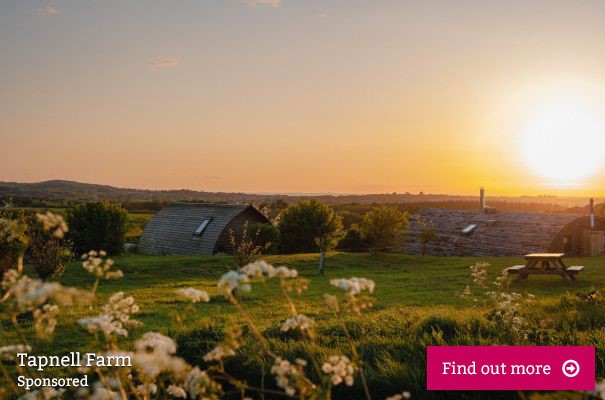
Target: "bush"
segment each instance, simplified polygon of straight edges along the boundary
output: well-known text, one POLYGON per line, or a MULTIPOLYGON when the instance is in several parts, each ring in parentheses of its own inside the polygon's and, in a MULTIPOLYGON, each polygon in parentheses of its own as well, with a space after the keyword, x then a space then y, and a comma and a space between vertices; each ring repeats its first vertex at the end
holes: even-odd
POLYGON ((277 253, 279 248, 280 242, 280 232, 278 228, 270 224, 264 223, 254 223, 249 226, 249 231, 253 238, 255 236, 256 244, 264 248, 270 253, 277 253))
MULTIPOLYGON (((62 275, 66 265, 72 258, 72 253, 68 241, 54 236, 49 232, 43 229, 42 225, 36 220, 36 212, 19 209, 12 209, 0 211, 0 218, 4 218, 14 220, 26 226, 25 234, 29 237, 29 246, 25 252, 28 262, 33 263, 38 276, 42 279, 54 278, 62 275)), ((15 266, 19 252, 25 249, 19 249, 19 243, 2 241, 0 244, 0 276, 7 270, 15 266)))
POLYGON ((279 230, 281 235, 281 250, 285 253, 308 253, 318 251, 320 247, 317 242, 317 239, 322 236, 340 231, 342 227, 341 218, 335 214, 333 210, 328 206, 315 200, 303 200, 296 205, 293 205, 287 208, 280 216, 279 230))
POLYGON ((389 206, 382 206, 364 214, 362 227, 363 236, 371 243, 371 249, 373 253, 378 253, 379 251, 391 249, 398 241, 402 241, 409 225, 408 214, 400 211, 395 207, 389 206))
POLYGON ((30 244, 29 251, 35 263, 35 269, 38 276, 42 279, 55 278, 63 275, 67 263, 73 259, 73 253, 70 249, 69 243, 66 240, 57 238, 50 233, 42 229, 39 224, 34 223, 30 225, 31 229, 31 234, 32 240, 30 244))
POLYGON ((353 224, 346 232, 345 236, 338 245, 338 249, 341 250, 353 252, 365 252, 369 250, 370 244, 363 236, 362 230, 357 224, 353 224))
POLYGON ((122 252, 127 230, 127 211, 118 203, 106 201, 100 201, 98 202, 88 202, 77 205, 68 211, 68 221, 70 229, 69 238, 73 243, 74 249, 78 254, 82 254, 92 249, 104 250, 111 254, 119 254, 122 252))

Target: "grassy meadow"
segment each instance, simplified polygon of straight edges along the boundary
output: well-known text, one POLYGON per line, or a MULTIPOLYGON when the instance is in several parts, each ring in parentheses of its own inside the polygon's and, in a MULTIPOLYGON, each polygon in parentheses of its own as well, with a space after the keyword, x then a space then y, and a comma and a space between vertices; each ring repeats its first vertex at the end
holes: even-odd
MULTIPOLYGON (((318 254, 268 256, 263 258, 270 263, 296 268, 302 276, 310 280, 310 288, 295 300, 298 310, 318 321, 317 339, 311 342, 292 333, 279 331, 280 323, 290 316, 290 310, 282 297, 277 284, 266 287, 255 283, 251 292, 242 295, 243 305, 270 342, 275 352, 289 359, 310 354, 328 355, 349 352, 343 333, 325 305, 323 293, 340 293, 328 281, 333 278, 358 276, 373 279, 376 283, 374 307, 358 316, 347 316, 346 323, 367 365, 366 371, 373 396, 378 399, 409 389, 416 399, 508 399, 519 398, 517 393, 473 392, 465 393, 425 392, 425 346, 430 345, 484 345, 503 344, 558 345, 588 344, 597 346, 597 372, 602 377, 605 372, 605 335, 601 329, 605 324, 605 315, 602 306, 575 301, 574 292, 605 288, 605 258, 568 259, 569 263, 587 266, 574 284, 567 284, 557 276, 532 276, 512 288, 517 292, 534 294, 537 300, 525 313, 532 329, 522 343, 514 342, 499 326, 486 320, 488 308, 460 295, 471 282, 468 267, 478 261, 489 261, 489 282, 493 281, 504 267, 523 262, 518 258, 441 258, 388 254, 382 255, 334 253, 327 258, 325 276, 317 276, 318 254)), ((58 354, 71 351, 90 351, 95 346, 90 334, 77 325, 77 319, 98 313, 102 305, 113 292, 122 291, 134 297, 141 310, 135 317, 145 325, 131 332, 129 340, 149 331, 157 331, 177 339, 180 355, 193 363, 204 365, 203 356, 221 340, 225 324, 242 321, 215 283, 233 264, 232 258, 225 256, 153 256, 131 255, 115 258, 116 264, 126 274, 122 279, 102 282, 92 310, 85 306, 71 308, 61 317, 54 341, 30 340, 35 343, 34 354, 58 354), (175 290, 190 286, 207 291, 211 297, 210 303, 187 304, 176 297, 175 290)), ((226 367, 235 375, 257 384, 263 379, 252 356, 259 349, 252 344, 244 346, 226 367)), ((69 265, 60 281, 66 285, 89 289, 95 280, 77 262, 69 265)), ((335 390, 335 398, 356 398, 362 394, 357 382, 355 387, 335 390)), ((0 344, 15 339, 6 324, 0 333, 0 344)), ((543 395, 527 398, 564 398, 559 393, 554 397, 543 395)), ((266 386, 274 386, 273 378, 265 377, 266 386)))

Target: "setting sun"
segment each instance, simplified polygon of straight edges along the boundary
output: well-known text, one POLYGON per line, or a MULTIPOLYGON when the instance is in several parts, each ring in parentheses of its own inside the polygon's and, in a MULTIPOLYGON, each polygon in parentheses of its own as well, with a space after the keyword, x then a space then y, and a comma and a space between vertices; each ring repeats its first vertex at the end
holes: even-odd
POLYGON ((551 185, 578 185, 596 174, 603 165, 605 153, 599 141, 605 133, 605 125, 597 110, 589 104, 571 99, 552 102, 533 115, 527 122, 522 133, 521 145, 525 160, 532 171, 544 179, 551 185))

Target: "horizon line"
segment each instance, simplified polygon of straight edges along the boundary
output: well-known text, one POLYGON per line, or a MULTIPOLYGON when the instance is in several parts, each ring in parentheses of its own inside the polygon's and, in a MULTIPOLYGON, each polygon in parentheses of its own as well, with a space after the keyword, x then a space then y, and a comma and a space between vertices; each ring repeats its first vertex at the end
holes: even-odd
MULTIPOLYGON (((387 192, 306 192, 268 191, 229 191, 221 190, 215 191, 201 190, 188 188, 154 189, 138 187, 123 187, 105 183, 97 183, 85 182, 67 179, 49 179, 40 181, 8 181, 0 180, 0 184, 38 184, 56 182, 64 182, 88 185, 107 186, 114 189, 123 190, 158 191, 188 191, 200 193, 214 193, 237 194, 276 196, 307 196, 311 197, 330 196, 334 197, 355 196, 370 196, 374 195, 389 196, 437 196, 460 197, 464 198, 471 197, 478 197, 478 194, 425 193, 424 191, 413 193, 409 191, 401 192, 397 191, 387 192)), ((495 198, 544 198, 561 199, 582 199, 584 198, 605 199, 605 195, 599 196, 581 195, 571 196, 565 196, 550 194, 536 194, 532 195, 528 194, 510 195, 499 194, 488 194, 488 197, 495 198)), ((479 189, 484 186, 478 186, 479 189)))

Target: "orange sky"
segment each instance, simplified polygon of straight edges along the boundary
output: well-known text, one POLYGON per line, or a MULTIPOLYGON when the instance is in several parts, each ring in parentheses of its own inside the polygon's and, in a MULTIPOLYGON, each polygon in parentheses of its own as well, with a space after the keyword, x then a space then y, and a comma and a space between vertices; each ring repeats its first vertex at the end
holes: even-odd
MULTIPOLYGON (((592 104, 595 118, 605 120, 605 25, 601 23, 605 2, 583 2, 581 6, 561 1, 512 2, 386 1, 256 1, 102 2, 74 0, 42 4, 30 1, 0 3, 0 143, 0 181, 31 181, 66 179, 139 188, 184 188, 213 191, 352 193, 403 192, 474 194, 479 186, 487 186, 492 194, 605 195, 604 165, 588 178, 569 182, 546 179, 527 165, 522 146, 523 129, 551 99, 579 96, 592 104)), ((597 138, 586 148, 605 147, 597 138)))

